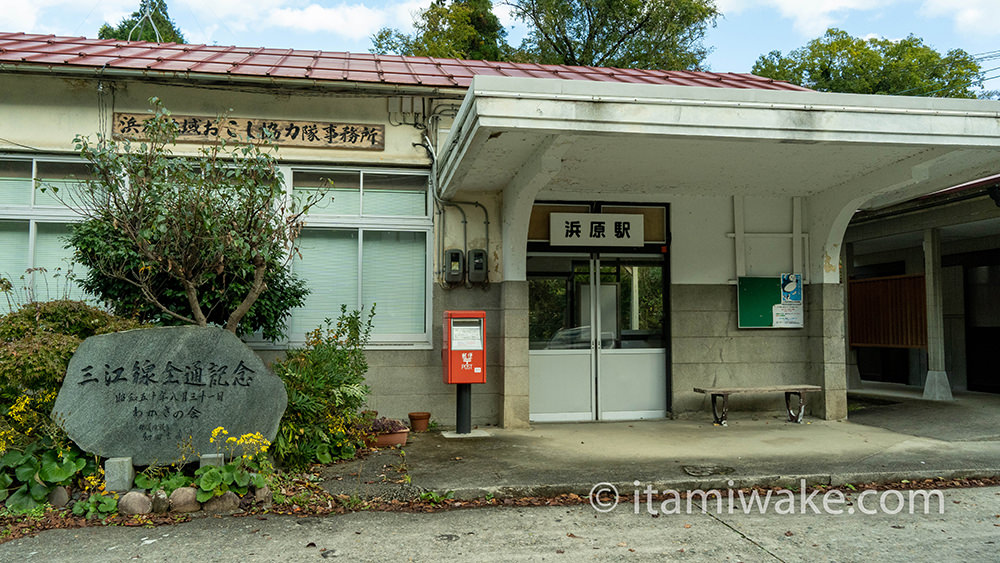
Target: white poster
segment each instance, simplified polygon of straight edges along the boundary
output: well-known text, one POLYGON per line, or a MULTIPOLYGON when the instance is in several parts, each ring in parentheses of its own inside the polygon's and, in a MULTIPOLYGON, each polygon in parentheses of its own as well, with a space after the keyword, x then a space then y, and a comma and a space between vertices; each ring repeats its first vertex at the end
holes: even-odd
POLYGON ((790 303, 772 305, 772 328, 803 328, 804 324, 804 317, 802 301, 790 303))

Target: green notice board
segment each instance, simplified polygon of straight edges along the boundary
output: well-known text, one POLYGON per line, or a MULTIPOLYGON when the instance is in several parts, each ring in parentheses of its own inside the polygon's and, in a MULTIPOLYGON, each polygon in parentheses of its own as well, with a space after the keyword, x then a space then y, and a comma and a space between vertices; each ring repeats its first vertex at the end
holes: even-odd
POLYGON ((801 277, 790 274, 783 274, 782 276, 768 277, 741 277, 737 279, 738 293, 738 328, 799 328, 803 327, 801 291, 801 277), (786 285, 782 287, 783 280, 786 285))

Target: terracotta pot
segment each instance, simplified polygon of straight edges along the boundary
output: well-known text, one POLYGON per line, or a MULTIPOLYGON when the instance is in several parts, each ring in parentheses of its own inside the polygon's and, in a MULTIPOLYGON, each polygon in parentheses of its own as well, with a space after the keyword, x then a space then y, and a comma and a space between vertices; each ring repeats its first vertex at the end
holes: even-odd
POLYGON ((402 431, 385 434, 380 434, 376 437, 375 444, 378 447, 387 447, 395 445, 405 445, 408 436, 409 430, 407 429, 402 431))
POLYGON ((429 426, 430 414, 429 412, 410 412, 408 414, 411 430, 415 432, 426 432, 429 426))

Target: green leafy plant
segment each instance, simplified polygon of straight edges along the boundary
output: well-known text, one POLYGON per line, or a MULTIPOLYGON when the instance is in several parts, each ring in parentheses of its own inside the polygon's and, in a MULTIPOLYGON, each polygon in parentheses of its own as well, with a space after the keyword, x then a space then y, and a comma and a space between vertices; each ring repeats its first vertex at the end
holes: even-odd
POLYGON ((135 482, 136 487, 153 492, 161 490, 168 496, 176 489, 190 485, 195 480, 184 473, 182 468, 177 468, 170 471, 163 471, 164 468, 154 468, 152 467, 136 475, 135 482))
POLYGON ((266 484, 262 475, 258 474, 253 475, 238 462, 233 462, 220 466, 206 466, 196 470, 193 484, 198 488, 197 497, 198 502, 204 502, 216 496, 220 496, 229 490, 240 496, 246 495, 251 482, 258 488, 263 488, 266 484))
POLYGON ((83 458, 74 450, 57 451, 53 449, 43 449, 40 443, 34 443, 23 451, 13 450, 7 451, 0 459, 0 501, 5 501, 7 508, 14 512, 23 513, 34 509, 45 503, 50 492, 58 485, 70 485, 78 474, 87 470, 91 473, 96 470, 96 463, 83 458))
POLYGON ((449 491, 442 494, 435 491, 427 491, 420 494, 418 498, 423 501, 429 502, 433 505, 438 505, 447 500, 450 500, 454 498, 454 491, 449 491))
POLYGON ((86 498, 77 502, 73 505, 72 512, 78 516, 84 516, 88 519, 99 518, 113 514, 117 511, 118 503, 117 495, 95 492, 86 498))
POLYGON ((365 317, 357 310, 350 312, 343 305, 336 325, 329 319, 321 326, 309 333, 305 348, 289 351, 286 360, 274 363, 273 370, 283 379, 288 395, 288 405, 280 424, 274 450, 276 461, 291 469, 301 469, 313 463, 329 463, 337 459, 352 459, 365 437, 357 410, 363 406, 369 390, 364 383, 368 366, 364 350, 372 330, 375 311, 374 305, 365 317))
POLYGON ((207 465, 196 470, 191 485, 197 488, 197 500, 203 503, 230 490, 240 496, 246 495, 251 484, 258 489, 267 486, 267 477, 273 473, 273 468, 265 455, 271 443, 259 433, 245 434, 239 437, 225 437, 228 433, 224 427, 218 427, 212 431, 210 442, 217 444, 217 452, 225 454, 231 461, 221 466, 207 465))

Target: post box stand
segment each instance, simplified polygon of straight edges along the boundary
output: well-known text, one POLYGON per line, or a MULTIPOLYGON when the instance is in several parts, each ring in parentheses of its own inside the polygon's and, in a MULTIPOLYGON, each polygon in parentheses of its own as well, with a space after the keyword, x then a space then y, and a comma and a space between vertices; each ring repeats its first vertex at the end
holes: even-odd
POLYGON ((462 436, 472 436, 471 412, 472 384, 486 382, 485 334, 485 311, 444 311, 442 356, 444 383, 456 385, 456 434, 462 436))

